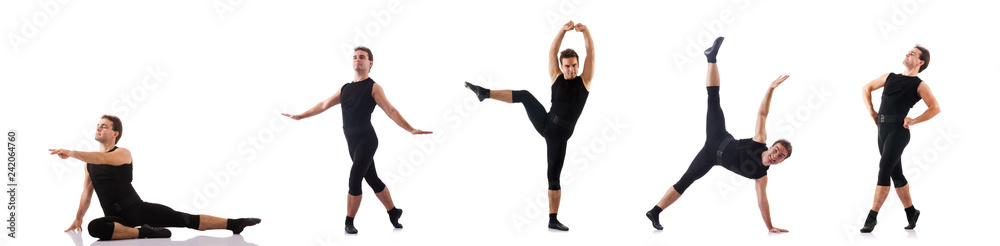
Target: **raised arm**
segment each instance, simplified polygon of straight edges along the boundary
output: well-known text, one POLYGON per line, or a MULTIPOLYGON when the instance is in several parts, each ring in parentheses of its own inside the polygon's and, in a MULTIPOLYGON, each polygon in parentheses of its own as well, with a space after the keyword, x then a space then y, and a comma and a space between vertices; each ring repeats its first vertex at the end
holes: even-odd
POLYGON ((884 87, 887 78, 889 74, 886 73, 871 81, 863 86, 862 91, 863 102, 864 102, 874 123, 877 125, 879 123, 876 121, 877 113, 874 108, 871 100, 872 96, 872 92, 881 88, 884 87))
POLYGON ((391 105, 386 97, 382 88, 379 84, 375 83, 372 89, 372 95, 375 101, 380 108, 382 108, 389 118, 393 120, 396 124, 408 132, 412 134, 428 134, 433 132, 416 129, 409 125, 408 123, 395 108, 391 105))
POLYGON ((762 217, 766 226, 770 232, 788 232, 788 230, 774 227, 772 226, 769 209, 769 203, 767 198, 766 189, 768 178, 769 177, 765 176, 755 180, 756 182, 755 187, 758 200, 758 204, 760 211, 762 217))
POLYGON ((341 98, 341 92, 339 88, 332 96, 325 100, 320 102, 316 105, 308 110, 300 114, 294 115, 282 113, 282 115, 289 117, 295 120, 298 120, 311 117, 319 114, 323 112, 336 105, 340 104, 341 98))
POLYGON ((130 151, 124 148, 119 148, 113 152, 88 152, 59 149, 49 149, 51 155, 58 155, 60 158, 65 159, 72 157, 87 163, 112 165, 116 166, 131 163, 131 158, 130 151))
POLYGON ((549 70, 551 81, 553 84, 556 77, 562 74, 560 67, 559 55, 559 51, 561 44, 566 32, 575 29, 574 22, 570 21, 560 29, 552 43, 550 47, 549 56, 549 70))
POLYGON ((73 222, 69 228, 63 232, 74 231, 78 232, 82 231, 82 226, 83 218, 89 208, 94 190, 92 183, 90 179, 89 172, 85 167, 85 176, 83 186, 83 191, 81 195, 79 204, 76 216, 73 222))
POLYGON ((584 82, 585 88, 589 91, 594 72, 595 63, 594 62, 595 59, 594 46, 592 38, 588 28, 584 25, 580 23, 575 26, 576 31, 584 33, 583 34, 585 42, 585 46, 587 55, 584 60, 584 67, 582 72, 580 76, 584 82))
POLYGON ((766 93, 760 105, 756 122, 755 131, 755 135, 752 140, 759 143, 766 143, 767 136, 766 133, 766 119, 768 115, 769 111, 769 107, 772 96, 775 89, 789 77, 787 74, 783 76, 779 76, 776 80, 772 82, 768 88, 766 93))
POLYGON ((928 120, 932 118, 938 114, 941 110, 935 98, 926 82, 923 82, 918 87, 918 92, 922 99, 924 101, 928 108, 927 110, 916 118, 911 119, 907 116, 904 121, 904 126, 907 130, 911 126, 928 120))

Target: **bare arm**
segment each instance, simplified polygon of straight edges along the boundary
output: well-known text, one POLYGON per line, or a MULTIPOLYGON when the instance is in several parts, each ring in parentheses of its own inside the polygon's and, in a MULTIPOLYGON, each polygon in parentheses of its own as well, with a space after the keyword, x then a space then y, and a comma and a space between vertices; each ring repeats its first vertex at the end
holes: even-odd
POLYGON ((323 112, 336 105, 340 104, 341 96, 341 92, 339 88, 332 96, 325 100, 320 102, 316 105, 308 110, 302 113, 297 115, 293 115, 282 113, 282 115, 289 117, 295 120, 298 120, 311 117, 319 114, 323 112))
POLYGON ((130 151, 124 148, 118 148, 118 150, 111 152, 88 152, 59 149, 49 149, 51 155, 58 155, 60 158, 65 159, 72 157, 87 163, 112 165, 116 166, 131 163, 130 151))
POLYGON ((758 200, 758 205, 764 222, 769 231, 774 232, 788 232, 788 230, 777 228, 772 226, 769 209, 769 204, 766 193, 766 187, 768 179, 766 175, 763 177, 755 180, 756 182, 755 187, 758 200))
POLYGON ((552 43, 550 47, 549 56, 549 69, 550 77, 553 84, 556 77, 562 74, 560 67, 560 62, 558 56, 559 51, 561 44, 566 32, 574 29, 574 24, 571 20, 560 29, 552 43))
POLYGON ((752 140, 759 143, 766 143, 767 136, 766 133, 766 120, 769 113, 769 109, 770 103, 774 90, 790 76, 785 75, 783 76, 779 76, 775 81, 771 83, 761 103, 759 108, 758 115, 755 127, 755 135, 752 140))
POLYGON ((428 134, 433 132, 419 130, 412 127, 408 123, 395 108, 391 105, 387 99, 381 86, 375 83, 372 89, 372 95, 376 102, 379 107, 382 108, 389 118, 393 120, 396 124, 408 132, 415 134, 428 134))
POLYGON ((941 110, 936 99, 932 93, 927 83, 921 83, 918 87, 918 92, 922 99, 929 108, 923 113, 917 117, 911 120, 908 116, 904 121, 905 123, 904 127, 908 129, 911 126, 928 120, 932 118, 938 114, 941 110))
POLYGON ((886 73, 871 81, 863 86, 862 91, 863 102, 864 102, 866 106, 873 121, 877 126, 876 116, 877 118, 877 112, 875 110, 871 101, 872 95, 870 94, 874 91, 884 87, 887 78, 889 74, 886 73))
POLYGON ((85 169, 85 176, 83 186, 83 191, 81 195, 79 204, 76 216, 73 222, 69 228, 63 232, 67 232, 73 230, 78 231, 82 231, 82 224, 83 218, 90 206, 93 192, 94 192, 94 188, 90 178, 89 171, 85 169))
POLYGON ((576 30, 583 33, 584 37, 587 55, 584 60, 584 67, 580 77, 581 77, 586 88, 589 92, 592 79, 594 75, 595 59, 594 46, 592 38, 588 28, 584 25, 578 23, 576 26, 576 30))

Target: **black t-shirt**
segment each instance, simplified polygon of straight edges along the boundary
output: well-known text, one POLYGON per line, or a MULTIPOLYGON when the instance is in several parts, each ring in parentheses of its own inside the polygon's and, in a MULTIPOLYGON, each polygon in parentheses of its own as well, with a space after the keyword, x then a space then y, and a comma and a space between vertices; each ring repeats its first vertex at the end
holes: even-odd
POLYGON ((559 75, 551 86, 552 96, 552 106, 549 112, 561 118, 572 122, 576 122, 582 113, 584 107, 589 95, 589 91, 585 87, 582 78, 579 76, 571 80, 565 80, 564 75, 559 75))
POLYGON ((767 175, 768 166, 763 166, 761 154, 768 149, 765 144, 756 142, 749 138, 747 139, 740 139, 729 143, 724 152, 722 166, 741 176, 752 179, 758 179, 767 175))
POLYGON ((919 77, 913 76, 907 76, 893 73, 889 73, 883 88, 883 93, 881 99, 881 104, 878 113, 892 115, 906 115, 911 108, 921 99, 917 89, 922 81, 919 77))
POLYGON ((371 114, 377 105, 372 95, 372 90, 375 82, 370 78, 364 80, 345 84, 341 89, 341 99, 342 109, 343 127, 348 127, 360 125, 370 125, 371 114))
MULTIPOLYGON (((105 215, 110 215, 122 210, 135 202, 140 201, 137 193, 131 183, 133 177, 132 172, 133 165, 130 163, 116 166, 112 165, 87 163, 87 169, 89 173, 91 182, 93 186, 105 215)), ((108 151, 109 153, 114 151, 118 148, 116 147, 108 151)))

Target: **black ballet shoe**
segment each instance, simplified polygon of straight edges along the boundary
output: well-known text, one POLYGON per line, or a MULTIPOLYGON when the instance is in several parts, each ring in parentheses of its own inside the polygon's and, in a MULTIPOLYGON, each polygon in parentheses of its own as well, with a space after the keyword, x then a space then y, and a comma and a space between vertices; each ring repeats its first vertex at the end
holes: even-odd
POLYGON ((724 37, 718 37, 714 42, 712 46, 713 47, 708 48, 704 53, 707 57, 708 63, 715 63, 717 62, 716 58, 718 54, 719 50, 724 39, 724 37))
POLYGON ((472 84, 468 82, 465 82, 465 87, 473 91, 481 102, 483 101, 490 96, 490 92, 489 90, 479 86, 472 84))
POLYGON ((568 231, 569 229, 569 228, 557 221, 552 221, 548 223, 548 228, 557 230, 562 231, 568 231))
POLYGON ((246 227, 255 225, 260 223, 262 219, 256 218, 243 218, 239 219, 231 219, 228 221, 227 229, 231 230, 235 234, 240 234, 246 227))
POLYGON ((652 211, 649 211, 646 213, 646 217, 650 220, 652 221, 652 226, 657 230, 663 230, 663 228, 660 223, 659 220, 658 215, 654 215, 652 211))
POLYGON ((919 210, 915 210, 911 218, 909 215, 908 218, 909 225, 904 228, 905 229, 910 230, 915 228, 916 224, 917 221, 920 214, 920 212, 919 210))
POLYGON ((877 223, 877 221, 873 218, 869 218, 865 223, 863 227, 860 230, 860 232, 865 233, 871 233, 877 223))
POLYGON ((355 225, 345 225, 345 232, 348 234, 357 234, 358 232, 358 230, 353 226, 355 225))
POLYGON ((394 206, 394 208, 386 212, 389 214, 390 220, 390 221, 394 227, 395 228, 404 228, 402 227, 404 226, 399 223, 398 222, 399 217, 400 218, 403 211, 402 209, 396 208, 394 206))
POLYGON ((140 233, 139 234, 138 238, 169 238, 173 235, 168 229, 160 227, 153 227, 147 224, 142 224, 138 229, 140 233))

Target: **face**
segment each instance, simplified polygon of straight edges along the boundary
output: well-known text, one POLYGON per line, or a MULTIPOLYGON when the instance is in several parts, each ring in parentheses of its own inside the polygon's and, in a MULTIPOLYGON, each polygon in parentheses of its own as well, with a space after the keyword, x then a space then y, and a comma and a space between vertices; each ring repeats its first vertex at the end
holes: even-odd
POLYGON ((579 66, 577 57, 571 57, 569 58, 565 58, 561 59, 561 63, 560 68, 564 75, 565 79, 569 80, 577 78, 577 71, 579 66))
POLYGON ((95 135, 95 139, 99 142, 105 142, 109 141, 113 142, 117 136, 118 132, 113 131, 112 126, 113 128, 113 122, 103 117, 97 125, 97 129, 95 135))
POLYGON ((770 165, 778 164, 784 161, 788 154, 788 153, 784 146, 780 144, 774 144, 765 152, 762 158, 762 162, 766 163, 770 165))
POLYGON ((373 64, 373 61, 369 61, 369 57, 367 52, 362 50, 358 50, 354 52, 352 59, 353 70, 357 71, 361 71, 368 72, 373 64))
POLYGON ((923 61, 919 59, 920 55, 922 55, 922 53, 919 49, 915 48, 912 48, 906 55, 904 60, 903 61, 904 66, 908 68, 919 68, 922 64, 923 66, 923 61))

